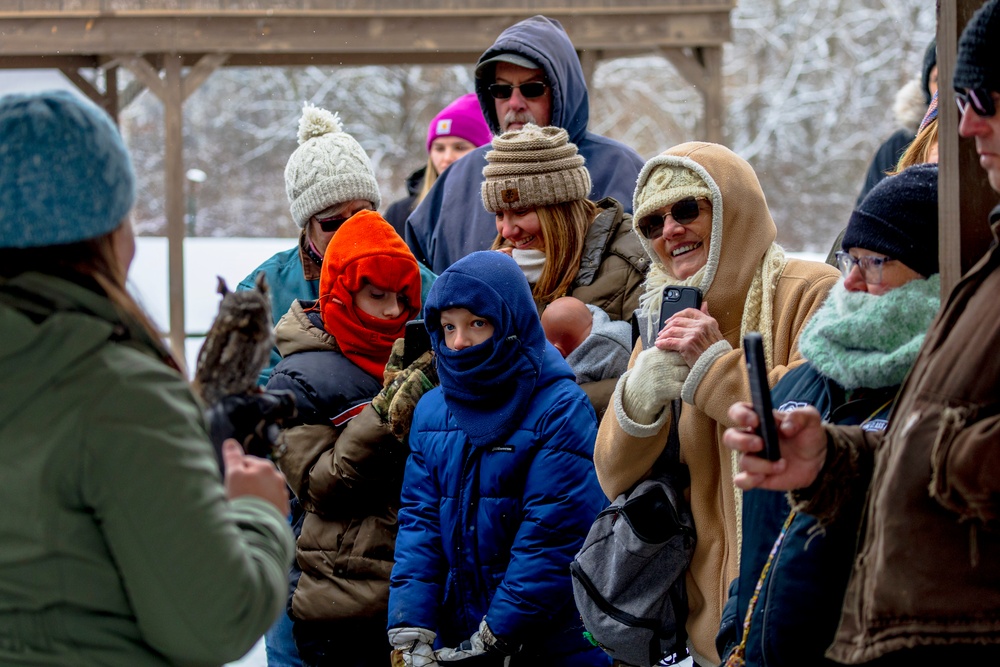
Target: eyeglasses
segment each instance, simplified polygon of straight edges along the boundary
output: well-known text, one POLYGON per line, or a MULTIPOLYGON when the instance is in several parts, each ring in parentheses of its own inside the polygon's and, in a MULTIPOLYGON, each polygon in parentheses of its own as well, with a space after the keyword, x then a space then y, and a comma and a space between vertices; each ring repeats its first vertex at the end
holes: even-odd
POLYGON ((887 262, 895 261, 891 258, 874 256, 865 256, 857 258, 844 251, 837 251, 835 255, 840 271, 845 279, 849 276, 855 266, 859 267, 863 278, 867 284, 874 285, 880 285, 882 281, 883 266, 887 262))
POLYGON ((509 99, 512 95, 514 89, 518 89, 523 97, 527 99, 537 98, 543 95, 548 86, 545 82, 537 81, 532 81, 516 85, 499 83, 495 83, 488 86, 488 91, 493 98, 498 99, 509 99))
POLYGON ((322 218, 314 216, 316 221, 324 233, 333 233, 337 231, 347 219, 352 216, 335 215, 330 217, 322 218))
POLYGON ((996 106, 990 91, 982 88, 976 89, 968 89, 964 92, 955 92, 955 99, 961 114, 964 115, 970 106, 977 115, 983 118, 988 118, 993 117, 996 113, 996 106))
MULTIPOLYGON (((670 209, 669 215, 677 224, 686 225, 695 221, 700 214, 700 208, 698 204, 698 200, 693 197, 688 197, 673 204, 670 209)), ((651 240, 661 236, 665 223, 665 217, 660 214, 652 214, 643 218, 637 225, 640 233, 646 238, 651 240)))

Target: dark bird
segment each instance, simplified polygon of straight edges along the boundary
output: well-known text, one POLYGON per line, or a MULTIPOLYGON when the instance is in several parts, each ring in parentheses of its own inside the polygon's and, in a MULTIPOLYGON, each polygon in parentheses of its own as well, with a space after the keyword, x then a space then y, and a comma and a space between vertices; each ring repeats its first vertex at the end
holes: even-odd
POLYGON ((258 376, 267 363, 274 341, 269 290, 264 273, 258 273, 254 290, 230 292, 222 276, 218 278, 218 293, 222 295, 219 311, 208 333, 198 356, 194 381, 194 385, 207 405, 211 405, 228 395, 256 393, 258 376))

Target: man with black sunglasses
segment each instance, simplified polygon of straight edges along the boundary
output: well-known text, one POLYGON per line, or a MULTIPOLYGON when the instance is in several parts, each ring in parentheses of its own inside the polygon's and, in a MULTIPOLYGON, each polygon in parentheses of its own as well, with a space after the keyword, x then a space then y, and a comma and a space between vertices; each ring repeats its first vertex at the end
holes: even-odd
MULTIPOLYGON (((775 463, 751 454, 760 450, 760 439, 748 432, 758 420, 746 404, 733 404, 726 415, 735 426, 724 435, 725 446, 744 453, 735 482, 741 489, 792 490, 793 508, 814 516, 821 525, 837 521, 852 500, 865 500, 865 512, 836 636, 824 655, 838 663, 882 665, 937 664, 997 664, 1000 659, 1000 504, 1000 312, 1000 248, 996 242, 941 302, 942 306, 903 385, 885 432, 869 432, 856 427, 822 425, 814 407, 777 414, 781 459, 775 463)), ((1000 99, 1000 0, 988 0, 971 19, 960 37, 953 82, 962 116, 958 133, 973 139, 992 188, 1000 193, 1000 121, 995 110, 1000 99)), ((990 215, 994 238, 1000 233, 999 206, 990 215)))
MULTIPOLYGON (((634 183, 643 163, 639 155, 625 144, 588 132, 589 100, 585 77, 573 44, 559 22, 539 15, 520 22, 505 30, 479 60, 476 69, 476 94, 490 130, 496 135, 521 128, 529 122, 539 126, 553 125, 565 129, 585 160, 594 187, 587 198, 595 202, 605 197, 614 197, 630 212, 634 183)), ((482 171, 487 164, 485 155, 492 147, 488 144, 468 153, 442 173, 428 194, 407 220, 405 238, 416 258, 439 274, 455 261, 474 251, 488 249, 496 236, 495 217, 481 205, 482 171)))

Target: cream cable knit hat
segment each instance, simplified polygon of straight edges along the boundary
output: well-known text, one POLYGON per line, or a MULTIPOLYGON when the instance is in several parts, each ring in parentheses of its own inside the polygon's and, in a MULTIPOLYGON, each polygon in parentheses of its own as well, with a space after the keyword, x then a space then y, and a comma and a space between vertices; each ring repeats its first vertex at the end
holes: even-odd
POLYGON ((486 155, 488 164, 483 170, 482 200, 485 207, 489 212, 522 209, 587 199, 591 189, 591 180, 583 157, 579 155, 575 144, 569 142, 567 130, 553 126, 541 128, 528 123, 520 130, 507 132, 493 139, 492 148, 486 155))
POLYGON ((286 190, 292 216, 299 228, 304 228, 311 216, 334 205, 357 199, 370 201, 377 209, 381 202, 379 189, 369 157, 353 137, 342 130, 339 115, 306 102, 299 124, 298 135, 299 146, 290 157, 285 169, 286 190))
POLYGON ((702 178, 694 171, 678 165, 657 165, 641 188, 635 192, 633 204, 634 212, 633 219, 639 221, 655 211, 689 197, 702 198, 712 201, 712 192, 702 178))

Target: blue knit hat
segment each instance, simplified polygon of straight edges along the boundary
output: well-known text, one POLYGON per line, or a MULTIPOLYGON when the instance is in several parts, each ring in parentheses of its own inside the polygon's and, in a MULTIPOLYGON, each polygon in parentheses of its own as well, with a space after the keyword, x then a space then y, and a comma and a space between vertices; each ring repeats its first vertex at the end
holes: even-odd
POLYGON ((130 159, 121 136, 108 114, 91 102, 66 91, 45 91, 36 93, 17 93, 0 97, 0 248, 27 248, 68 244, 102 236, 118 228, 135 201, 135 179, 130 159))

